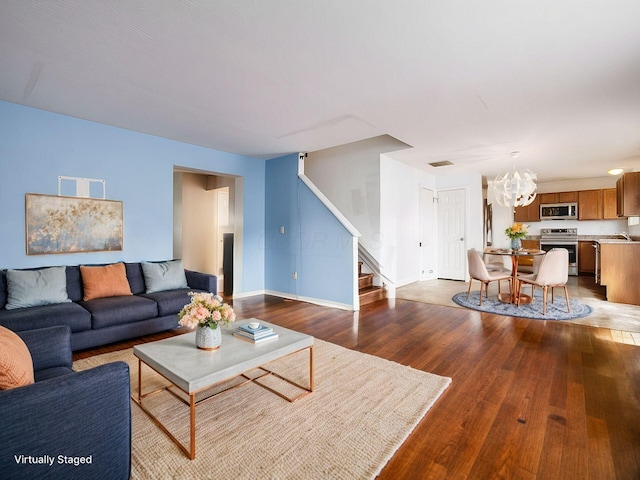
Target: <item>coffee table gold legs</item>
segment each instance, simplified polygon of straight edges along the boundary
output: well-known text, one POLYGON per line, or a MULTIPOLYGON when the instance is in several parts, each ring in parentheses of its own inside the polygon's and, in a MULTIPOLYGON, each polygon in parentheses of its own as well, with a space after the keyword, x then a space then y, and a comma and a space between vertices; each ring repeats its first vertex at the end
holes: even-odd
MULTIPOLYGON (((310 370, 309 372, 310 386, 309 390, 312 392, 314 389, 314 372, 313 351, 313 347, 309 347, 310 363, 310 370)), ((566 293, 566 289, 565 287, 565 291, 566 293)))
POLYGON ((188 456, 191 460, 195 459, 196 453, 196 412, 195 408, 196 404, 195 399, 195 393, 192 393, 189 395, 190 399, 190 451, 188 456))
MULTIPOLYGON (((304 397, 313 392, 314 385, 313 366, 313 347, 308 347, 309 353, 309 387, 305 387, 271 370, 259 366, 257 369, 264 371, 264 374, 250 380, 254 382, 254 383, 290 402, 294 402, 304 397), (270 375, 274 376, 304 391, 295 397, 289 397, 276 390, 261 383, 257 380, 270 375)), ((299 353, 299 351, 291 354, 299 353)))
POLYGON ((143 362, 138 358, 138 393, 137 397, 131 396, 132 399, 149 417, 187 456, 189 459, 193 460, 196 454, 195 443, 196 426, 195 421, 195 408, 196 404, 195 397, 195 393, 189 394, 190 418, 190 445, 187 449, 161 422, 142 402, 142 399, 152 395, 169 389, 170 387, 163 387, 147 393, 142 394, 142 368, 143 362))
MULTIPOLYGON (((147 397, 163 391, 167 391, 180 398, 180 396, 173 392, 170 388, 177 388, 174 384, 168 385, 147 393, 142 394, 142 366, 144 362, 139 357, 138 362, 138 391, 137 396, 131 395, 131 398, 149 417, 185 454, 191 460, 195 459, 196 455, 196 406, 200 403, 210 399, 235 387, 231 387, 204 398, 196 402, 196 394, 202 391, 210 389, 214 384, 203 389, 192 393, 184 392, 189 398, 188 402, 190 413, 190 445, 187 449, 161 422, 143 403, 142 400, 147 397)), ((314 386, 314 375, 313 346, 305 348, 309 350, 309 388, 305 387, 274 372, 263 367, 257 367, 266 373, 242 383, 238 386, 252 382, 291 402, 293 402, 313 392, 314 386), (273 375, 304 391, 296 397, 288 397, 274 389, 255 381, 269 375, 273 375)), ((289 355, 301 352, 303 350, 299 350, 289 355)))

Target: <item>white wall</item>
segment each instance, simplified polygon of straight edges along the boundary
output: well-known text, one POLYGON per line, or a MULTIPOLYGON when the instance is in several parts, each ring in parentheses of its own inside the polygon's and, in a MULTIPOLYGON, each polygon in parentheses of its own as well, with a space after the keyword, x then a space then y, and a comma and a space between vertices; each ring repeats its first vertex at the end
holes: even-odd
POLYGON ((189 173, 182 173, 182 257, 185 268, 211 274, 217 274, 216 261, 216 212, 214 204, 214 191, 207 189, 207 176, 189 173))
POLYGON ((380 261, 384 269, 385 275, 393 280, 398 287, 420 280, 420 187, 434 188, 435 178, 431 175, 381 154, 380 161, 381 195, 381 237, 382 249, 380 261))
POLYGON ((361 233, 360 243, 381 263, 383 274, 400 286, 420 280, 419 221, 419 195, 421 186, 437 191, 443 189, 464 188, 467 192, 466 248, 483 248, 483 204, 482 177, 476 173, 434 176, 392 159, 383 153, 398 150, 398 145, 405 145, 391 137, 383 136, 343 146, 310 153, 305 161, 305 173, 361 233))
POLYGON ((616 187, 616 182, 619 176, 608 176, 606 177, 602 177, 565 181, 553 182, 539 183, 537 187, 537 193, 553 193, 567 191, 614 188, 616 187))
POLYGON ((309 178, 355 227, 361 234, 359 242, 380 262, 380 253, 383 243, 380 220, 381 216, 380 183, 380 155, 385 152, 396 151, 407 147, 405 144, 392 137, 384 135, 354 143, 309 153, 305 161, 305 173, 309 178))

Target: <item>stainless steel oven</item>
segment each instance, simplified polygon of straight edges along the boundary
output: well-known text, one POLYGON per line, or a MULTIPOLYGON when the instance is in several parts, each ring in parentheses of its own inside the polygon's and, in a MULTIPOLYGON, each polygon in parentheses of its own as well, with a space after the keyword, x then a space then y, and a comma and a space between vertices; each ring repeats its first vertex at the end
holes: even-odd
POLYGON ((545 251, 548 251, 554 248, 564 248, 568 250, 569 254, 569 275, 578 276, 578 247, 577 228, 555 228, 553 229, 541 229, 540 248, 545 251))

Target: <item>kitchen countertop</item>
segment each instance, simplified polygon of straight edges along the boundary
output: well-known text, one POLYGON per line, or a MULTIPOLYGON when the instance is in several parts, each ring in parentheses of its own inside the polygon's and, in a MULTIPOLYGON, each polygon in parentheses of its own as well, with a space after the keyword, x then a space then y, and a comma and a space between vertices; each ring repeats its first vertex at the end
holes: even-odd
MULTIPOLYGON (((636 243, 640 243, 640 239, 625 240, 618 235, 578 235, 577 238, 578 241, 589 241, 601 243, 627 243, 631 244, 636 243)), ((540 235, 530 235, 524 238, 527 240, 540 240, 540 235)))
POLYGON ((606 238, 604 239, 598 239, 594 240, 601 244, 639 244, 640 242, 639 240, 634 240, 616 239, 606 238))

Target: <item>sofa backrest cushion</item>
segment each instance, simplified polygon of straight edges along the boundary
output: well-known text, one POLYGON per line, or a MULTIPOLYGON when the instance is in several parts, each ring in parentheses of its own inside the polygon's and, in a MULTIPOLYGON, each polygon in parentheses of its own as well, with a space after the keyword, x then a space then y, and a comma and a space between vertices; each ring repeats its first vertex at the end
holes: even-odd
POLYGON ((173 260, 162 262, 141 262, 146 288, 146 293, 152 293, 162 291, 184 288, 188 288, 186 277, 183 266, 182 260, 173 260))
POLYGON ((6 304, 7 296, 6 274, 6 270, 0 270, 0 308, 4 308, 6 304))
POLYGON ((79 266, 66 266, 67 293, 71 301, 76 302, 82 300, 83 296, 83 288, 82 279, 79 266))
POLYGON ((117 263, 104 266, 80 266, 80 270, 82 278, 84 295, 83 296, 84 301, 100 298, 119 296, 132 295, 129 283, 126 275, 126 271, 124 263, 117 263))
POLYGON ((129 282, 132 293, 135 295, 146 292, 146 287, 144 282, 144 278, 140 262, 135 262, 133 263, 125 263, 126 270, 126 274, 129 282))
POLYGON ((7 270, 6 274, 7 290, 7 301, 5 307, 7 310, 12 309, 61 303, 71 302, 68 296, 66 286, 66 267, 62 266, 30 270, 7 270))
POLYGON ((0 326, 0 391, 27 385, 34 383, 34 370, 31 355, 26 345, 22 339, 12 331, 6 328, 0 326))

